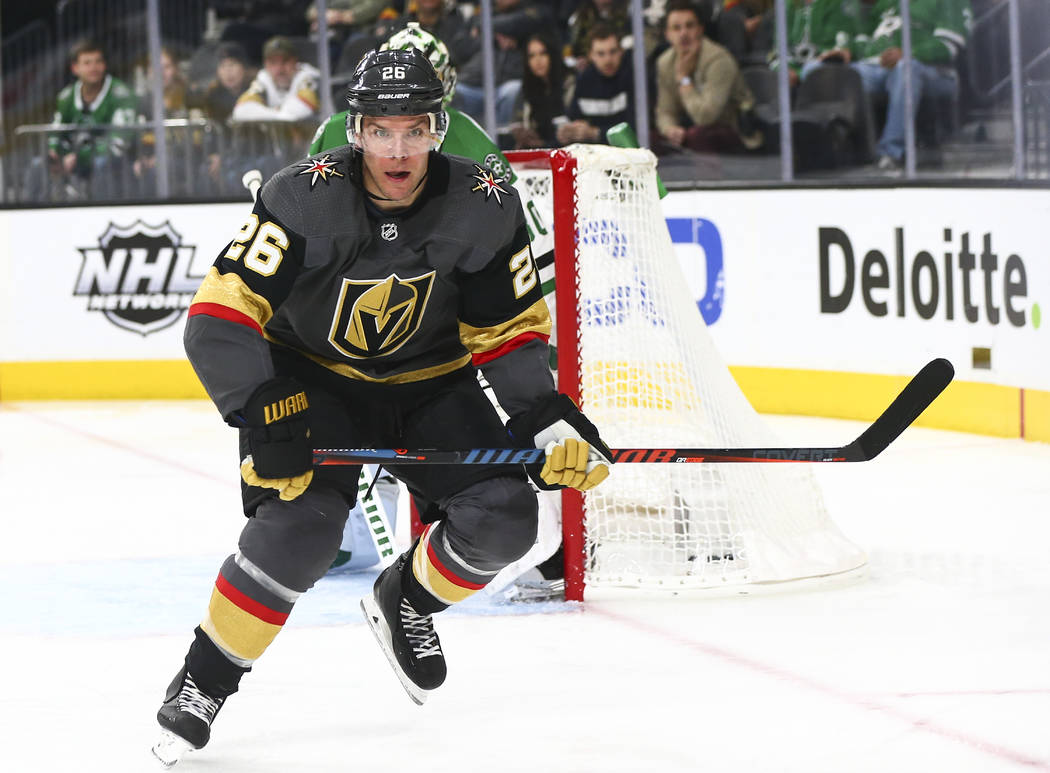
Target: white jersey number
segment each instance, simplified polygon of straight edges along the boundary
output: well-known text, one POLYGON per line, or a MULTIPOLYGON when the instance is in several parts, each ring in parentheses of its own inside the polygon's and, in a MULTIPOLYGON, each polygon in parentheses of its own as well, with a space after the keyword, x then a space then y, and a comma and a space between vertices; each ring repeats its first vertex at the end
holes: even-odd
POLYGON ((509 262, 509 268, 513 275, 513 283, 516 298, 520 298, 535 286, 537 279, 537 274, 530 247, 526 247, 513 255, 509 262))
POLYGON ((284 257, 284 252, 290 245, 290 241, 286 233, 278 226, 269 220, 260 226, 258 216, 252 212, 224 256, 232 260, 243 259, 244 265, 262 276, 273 276, 284 257), (246 253, 243 252, 249 239, 251 243, 246 253))

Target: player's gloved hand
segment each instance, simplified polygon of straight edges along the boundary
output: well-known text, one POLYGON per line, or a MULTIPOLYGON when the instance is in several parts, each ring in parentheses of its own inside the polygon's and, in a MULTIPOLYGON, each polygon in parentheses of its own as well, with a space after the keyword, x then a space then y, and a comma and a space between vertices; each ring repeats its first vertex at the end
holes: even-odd
POLYGON ((241 461, 241 474, 244 481, 250 485, 276 489, 282 500, 291 501, 303 493, 311 483, 313 476, 312 462, 313 458, 308 420, 308 401, 303 387, 290 378, 275 378, 263 383, 251 395, 239 415, 248 433, 249 454, 241 461))
POLYGON ((543 447, 547 453, 540 471, 529 469, 530 474, 539 487, 546 489, 570 487, 583 491, 593 489, 608 477, 612 454, 600 436, 597 429, 565 394, 556 394, 540 401, 524 414, 512 418, 507 426, 512 436, 519 442, 528 443, 530 439, 535 447, 543 447))

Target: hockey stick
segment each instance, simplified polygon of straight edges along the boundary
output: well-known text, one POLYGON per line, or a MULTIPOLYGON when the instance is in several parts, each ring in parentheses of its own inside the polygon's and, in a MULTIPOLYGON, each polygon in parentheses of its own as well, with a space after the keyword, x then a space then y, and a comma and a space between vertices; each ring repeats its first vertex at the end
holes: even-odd
POLYGON ((251 194, 253 202, 257 199, 259 190, 262 186, 263 181, 261 172, 257 169, 251 169, 242 175, 242 184, 251 194))
POLYGON ((394 531, 387 516, 385 508, 369 479, 369 474, 362 465, 358 483, 358 499, 373 543, 382 567, 385 568, 393 563, 398 556, 394 539, 394 531))
MULTIPOLYGON (((882 414, 853 442, 841 447, 747 448, 626 448, 612 449, 613 461, 617 463, 713 463, 862 462, 874 459, 912 423, 950 383, 954 375, 954 369, 948 360, 940 358, 930 362, 915 376, 882 414)), ((544 461, 545 449, 478 448, 466 450, 351 449, 314 449, 314 466, 350 465, 363 463, 410 464, 530 464, 544 461)))

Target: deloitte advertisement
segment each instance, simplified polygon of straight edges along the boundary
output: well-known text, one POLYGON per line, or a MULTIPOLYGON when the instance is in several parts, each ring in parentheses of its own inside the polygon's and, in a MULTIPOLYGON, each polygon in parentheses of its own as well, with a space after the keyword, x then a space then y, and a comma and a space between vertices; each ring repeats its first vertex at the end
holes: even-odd
POLYGON ((936 355, 950 358, 962 380, 1050 390, 1049 332, 1043 324, 1042 311, 1050 301, 1050 197, 1045 190, 907 189, 704 191, 671 194, 663 202, 671 237, 700 309, 728 363, 739 365, 908 375, 936 355))

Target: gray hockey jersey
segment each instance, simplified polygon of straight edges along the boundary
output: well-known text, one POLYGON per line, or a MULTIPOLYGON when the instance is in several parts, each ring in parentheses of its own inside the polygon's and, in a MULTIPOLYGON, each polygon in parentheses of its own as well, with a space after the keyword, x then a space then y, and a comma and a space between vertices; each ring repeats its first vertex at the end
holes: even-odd
POLYGON ((408 210, 386 214, 366 201, 350 146, 345 146, 289 166, 268 180, 246 222, 209 270, 189 309, 185 338, 189 359, 223 416, 241 408, 256 386, 275 375, 269 346, 288 347, 343 378, 390 385, 424 381, 473 364, 484 369, 501 400, 521 407, 537 394, 554 389, 546 367, 550 321, 519 200, 512 186, 502 186, 490 171, 467 159, 432 152, 423 192, 408 210), (525 373, 523 388, 507 368, 525 373))

